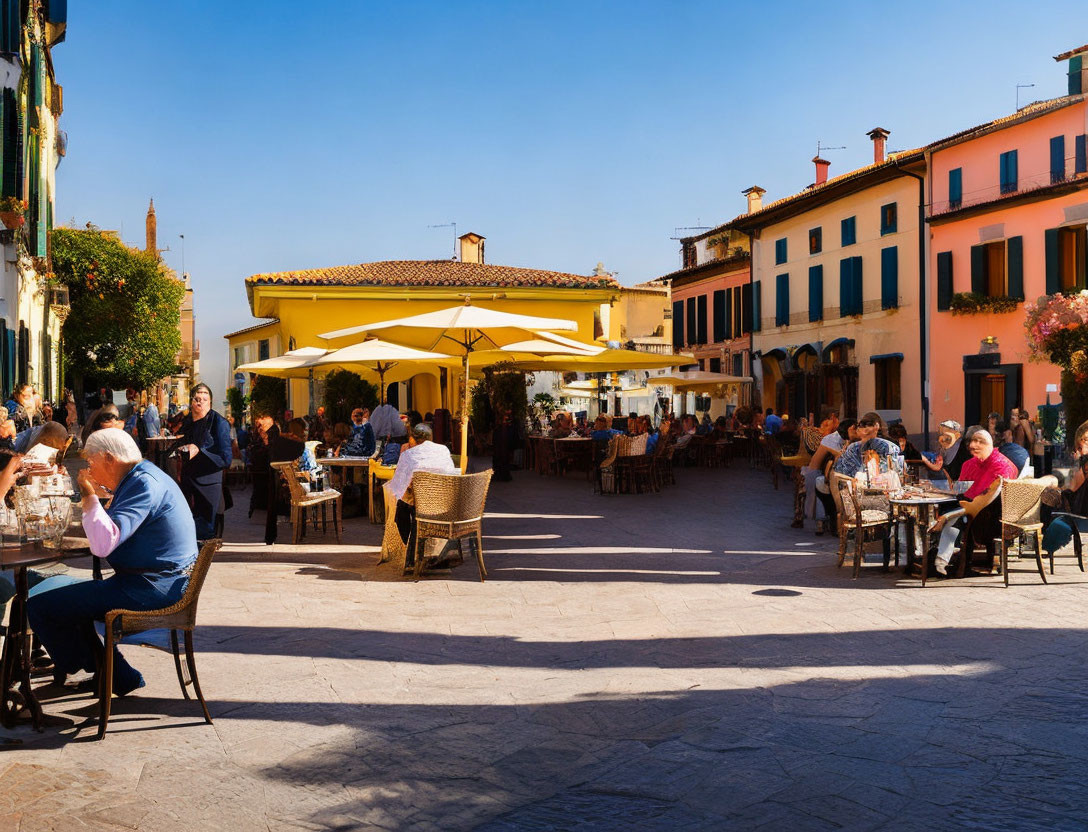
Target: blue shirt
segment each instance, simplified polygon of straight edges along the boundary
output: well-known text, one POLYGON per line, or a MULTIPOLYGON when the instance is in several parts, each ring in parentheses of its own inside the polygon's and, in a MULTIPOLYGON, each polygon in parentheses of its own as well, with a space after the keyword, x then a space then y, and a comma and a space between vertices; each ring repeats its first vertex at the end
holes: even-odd
POLYGON ((600 430, 591 431, 590 438, 597 441, 606 441, 617 435, 623 435, 620 431, 613 429, 604 429, 600 430))
POLYGON ((659 433, 653 433, 648 436, 646 447, 646 454, 652 454, 654 451, 660 435, 659 433))
POLYGON ((361 425, 352 425, 352 435, 340 450, 340 456, 359 457, 365 458, 373 456, 376 446, 376 441, 373 428, 369 421, 361 425))
POLYGON ((764 423, 764 429, 767 434, 777 434, 781 429, 783 425, 782 419, 777 415, 772 413, 771 415, 766 416, 764 423))
POLYGON ((310 447, 305 447, 301 455, 298 460, 299 466, 299 470, 303 472, 311 472, 316 470, 317 466, 316 459, 310 447))
POLYGON ((880 437, 876 437, 866 442, 854 442, 845 448, 833 467, 834 472, 852 477, 864 469, 865 451, 874 450, 883 458, 887 456, 900 457, 900 449, 898 444, 880 437))
POLYGON ((120 532, 120 542, 106 559, 114 571, 121 588, 135 600, 144 604, 172 603, 181 597, 187 582, 186 570, 190 568, 197 555, 197 542, 193 517, 177 483, 158 467, 146 461, 138 462, 119 484, 107 513, 120 532))
POLYGON ((149 403, 145 409, 143 417, 145 429, 148 437, 156 437, 160 435, 161 431, 161 423, 159 411, 155 405, 149 403))
POLYGON ((1016 467, 1018 473, 1022 473, 1029 460, 1030 456, 1027 450, 1017 443, 1007 443, 1002 445, 998 448, 999 452, 1010 460, 1016 467))

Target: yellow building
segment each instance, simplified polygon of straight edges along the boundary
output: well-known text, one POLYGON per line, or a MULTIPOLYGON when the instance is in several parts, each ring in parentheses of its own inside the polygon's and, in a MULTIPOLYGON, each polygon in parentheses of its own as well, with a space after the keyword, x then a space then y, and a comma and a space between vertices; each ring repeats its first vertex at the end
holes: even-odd
POLYGON ((604 328, 608 334, 607 341, 616 342, 621 348, 632 343, 636 351, 659 353, 669 353, 672 346, 672 325, 669 286, 656 282, 649 282, 621 288, 618 301, 613 305, 602 310, 605 320, 604 328))
MULTIPOLYGON (((618 283, 608 274, 581 275, 517 267, 492 265, 484 263, 484 237, 470 233, 460 237, 460 260, 387 261, 296 271, 251 275, 245 282, 251 312, 255 317, 273 319, 226 336, 228 343, 228 377, 230 385, 249 383, 237 377, 235 368, 248 361, 275 356, 294 348, 325 345, 318 334, 342 328, 435 311, 471 299, 473 304, 508 312, 574 320, 579 331, 567 335, 588 342, 602 339, 605 333, 601 310, 619 300, 621 292, 618 283), (261 345, 267 341, 267 356, 261 345)), ((457 413, 457 374, 435 366, 390 389, 389 398, 403 410, 410 408, 423 412, 444 406, 457 413)), ((308 410, 308 381, 292 380, 288 388, 288 407, 298 414, 308 410)))
POLYGON ((752 235, 753 369, 762 392, 762 405, 796 417, 818 414, 827 406, 848 417, 876 409, 888 420, 901 419, 912 433, 925 429, 927 404, 920 346, 922 318, 918 291, 927 231, 920 219, 925 166, 921 150, 885 155, 884 142, 888 132, 878 128, 870 133, 874 146, 874 164, 828 179, 826 161, 816 158, 816 182, 801 192, 767 204, 758 203, 727 225, 752 235))

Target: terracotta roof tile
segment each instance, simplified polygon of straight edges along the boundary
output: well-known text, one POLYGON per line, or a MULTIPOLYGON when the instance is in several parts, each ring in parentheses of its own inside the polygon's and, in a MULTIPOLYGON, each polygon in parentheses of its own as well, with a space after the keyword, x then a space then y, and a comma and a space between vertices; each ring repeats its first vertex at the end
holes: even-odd
POLYGON ((228 339, 237 336, 253 331, 255 331, 270 325, 279 323, 279 318, 272 318, 226 334, 223 337, 228 339))
POLYGON ((485 264, 465 263, 450 260, 408 261, 377 261, 376 262, 316 269, 251 275, 246 281, 250 285, 290 284, 319 286, 462 287, 512 288, 533 287, 550 287, 574 289, 619 289, 618 281, 609 276, 589 276, 525 268, 485 264))
POLYGON ((1076 104, 1083 100, 1085 96, 1077 95, 1075 96, 1063 96, 1055 98, 1031 103, 1008 115, 961 131, 928 144, 926 150, 933 151, 945 146, 996 130, 1014 122, 1029 120, 1038 116, 1076 104))

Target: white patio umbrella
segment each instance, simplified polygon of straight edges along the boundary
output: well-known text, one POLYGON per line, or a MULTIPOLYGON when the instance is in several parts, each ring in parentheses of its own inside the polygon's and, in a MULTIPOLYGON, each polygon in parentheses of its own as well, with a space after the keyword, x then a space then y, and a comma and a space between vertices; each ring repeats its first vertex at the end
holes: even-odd
POLYGON ((483 350, 500 350, 507 345, 539 337, 552 340, 546 330, 577 331, 577 325, 574 321, 516 314, 474 306, 467 299, 464 305, 394 320, 361 325, 322 334, 322 338, 333 341, 362 333, 381 331, 394 342, 426 350, 444 349, 462 359, 463 404, 461 426, 461 469, 466 470, 468 455, 468 431, 470 360, 471 353, 483 350))
POLYGON ((280 356, 238 366, 235 370, 285 379, 308 378, 310 411, 314 411, 314 370, 317 361, 330 351, 320 347, 304 347, 289 351, 280 356))
MULTIPOLYGON (((428 363, 449 366, 457 361, 447 354, 420 350, 374 338, 329 352, 316 360, 316 366, 327 369, 341 369, 357 372, 361 370, 378 375, 381 401, 384 405, 386 375, 392 371, 394 375, 402 375, 393 369, 406 370, 410 376, 417 368, 410 366, 419 363, 428 363)), ((393 377, 389 380, 401 380, 393 377)))

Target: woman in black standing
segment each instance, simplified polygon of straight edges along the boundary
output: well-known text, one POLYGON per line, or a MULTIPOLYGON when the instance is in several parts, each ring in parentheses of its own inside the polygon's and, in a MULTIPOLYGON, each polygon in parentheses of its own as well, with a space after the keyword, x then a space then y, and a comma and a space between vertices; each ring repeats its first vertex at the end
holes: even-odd
POLYGON ((179 433, 188 443, 179 448, 182 461, 180 486, 191 508, 196 526, 197 539, 203 541, 214 536, 216 518, 223 494, 223 471, 230 466, 232 456, 229 423, 221 414, 211 409, 211 390, 206 384, 201 383, 192 388, 189 413, 182 422, 179 433))

